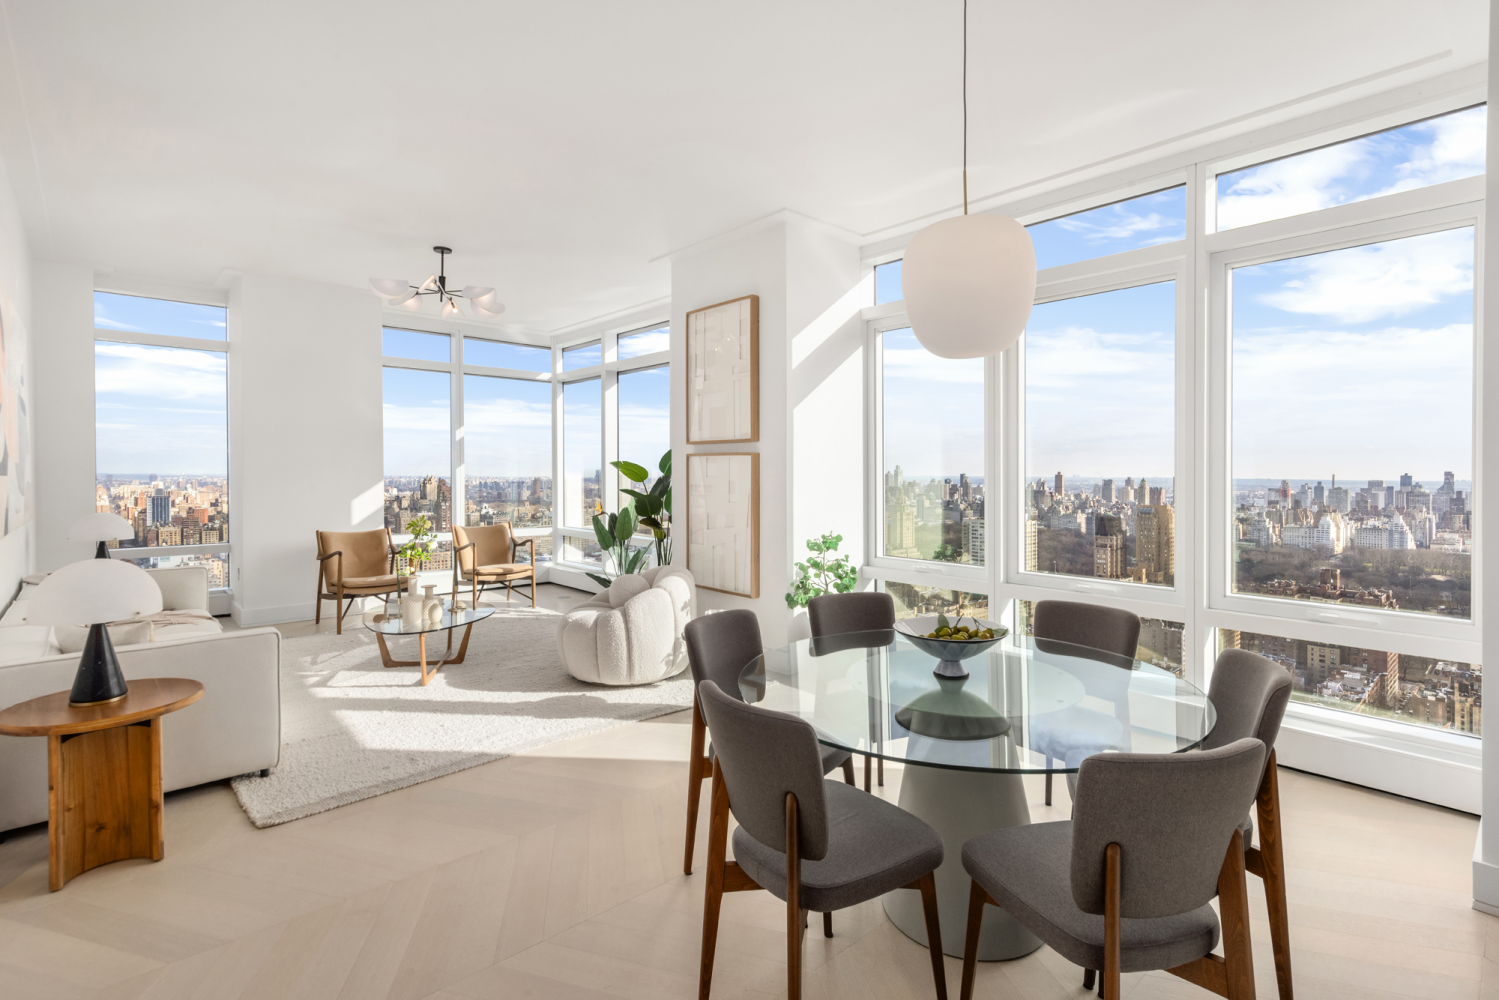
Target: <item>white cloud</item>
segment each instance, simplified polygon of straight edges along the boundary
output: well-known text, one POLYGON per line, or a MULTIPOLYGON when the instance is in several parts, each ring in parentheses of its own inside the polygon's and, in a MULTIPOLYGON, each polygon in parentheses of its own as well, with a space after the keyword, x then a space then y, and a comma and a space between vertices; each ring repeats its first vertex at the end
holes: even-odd
POLYGON ((1136 238, 1144 234, 1170 230, 1168 234, 1135 241, 1142 245, 1150 245, 1182 238, 1180 232, 1182 223, 1180 219, 1166 217, 1154 212, 1142 215, 1118 206, 1058 219, 1054 223, 1065 230, 1081 235, 1089 243, 1101 243, 1136 238))
POLYGON ((925 383, 953 383, 982 385, 984 380, 984 359, 957 360, 938 357, 919 347, 912 349, 886 347, 883 351, 884 376, 887 382, 899 379, 908 379, 925 383))
POLYGON ((429 404, 425 405, 394 404, 387 402, 383 404, 383 422, 385 431, 418 431, 437 432, 446 435, 450 428, 450 412, 449 407, 429 404))
POLYGON ((658 329, 620 339, 620 344, 623 349, 621 353, 622 357, 636 357, 651 353, 669 350, 670 340, 669 329, 658 329))
POLYGON ((211 352, 100 342, 95 345, 96 360, 95 381, 96 393, 147 397, 158 400, 179 401, 224 400, 227 392, 225 355, 211 352))
POLYGON ((1456 323, 1430 329, 1394 327, 1371 331, 1309 330, 1256 331, 1252 336, 1235 336, 1233 360, 1233 475, 1241 479, 1337 474, 1348 479, 1387 478, 1409 471, 1420 479, 1437 479, 1448 468, 1464 478, 1472 468, 1472 391, 1473 329, 1470 323, 1456 323))
POLYGON ((1430 143, 1414 148, 1407 161, 1395 167, 1399 180, 1376 193, 1381 195, 1428 186, 1483 173, 1486 153, 1486 107, 1478 107, 1409 127, 1412 132, 1431 136, 1430 143))
POLYGON ((1463 228, 1313 255, 1271 265, 1281 271, 1299 266, 1302 275, 1285 281, 1280 290, 1257 297, 1261 303, 1292 313, 1325 316, 1348 324, 1395 318, 1473 290, 1473 229, 1463 228))
POLYGON ((1335 182, 1348 177, 1367 167, 1372 155, 1367 148, 1357 143, 1346 143, 1313 151, 1262 165, 1247 172, 1234 182, 1227 192, 1220 192, 1217 207, 1217 228, 1221 230, 1328 208, 1345 200, 1335 182))

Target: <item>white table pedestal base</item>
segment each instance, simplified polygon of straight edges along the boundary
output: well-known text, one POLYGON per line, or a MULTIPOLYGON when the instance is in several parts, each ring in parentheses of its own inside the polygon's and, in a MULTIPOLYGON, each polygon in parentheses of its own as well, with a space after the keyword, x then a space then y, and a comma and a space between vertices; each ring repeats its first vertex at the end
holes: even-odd
MULTIPOLYGON (((898 805, 932 826, 943 839, 945 862, 934 872, 945 955, 963 957, 971 881, 960 860, 963 843, 972 836, 1000 827, 1030 824, 1030 817, 1021 775, 956 770, 908 764, 904 770, 898 805)), ((992 961, 1018 958, 1037 950, 1043 943, 1000 907, 985 907, 977 959, 992 961)), ((919 892, 903 888, 884 895, 884 907, 892 922, 906 935, 924 946, 928 945, 925 924, 919 892)))

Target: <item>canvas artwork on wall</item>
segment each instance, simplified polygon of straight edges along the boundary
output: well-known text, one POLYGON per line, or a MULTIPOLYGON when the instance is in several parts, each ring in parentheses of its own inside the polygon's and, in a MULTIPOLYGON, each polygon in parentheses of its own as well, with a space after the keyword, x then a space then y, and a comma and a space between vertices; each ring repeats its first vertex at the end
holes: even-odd
POLYGON ((31 519, 33 508, 31 500, 32 485, 29 465, 31 460, 26 346, 26 338, 15 310, 8 299, 0 299, 0 498, 4 503, 4 514, 0 524, 0 536, 11 534, 31 519))
POLYGON ((687 456, 688 532, 688 566, 699 588, 758 598, 759 455, 752 453, 692 454, 687 456))
POLYGON ((692 444, 747 442, 758 441, 758 295, 749 295, 687 313, 688 388, 687 413, 687 443, 692 444))

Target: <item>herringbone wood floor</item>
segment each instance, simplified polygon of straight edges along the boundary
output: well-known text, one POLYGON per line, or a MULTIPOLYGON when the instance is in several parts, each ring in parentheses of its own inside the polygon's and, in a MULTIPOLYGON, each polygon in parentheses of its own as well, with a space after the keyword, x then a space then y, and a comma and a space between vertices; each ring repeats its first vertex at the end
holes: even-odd
MULTIPOLYGON (((20 830, 0 845, 0 998, 393 998, 689 999, 696 994, 702 876, 680 874, 688 728, 684 713, 561 743, 263 832, 250 827, 227 786, 209 786, 172 795, 167 804, 165 861, 129 861, 86 873, 55 894, 47 892, 45 829, 20 830)), ((1499 922, 1469 906, 1469 864, 1477 823, 1470 817, 1296 773, 1282 772, 1297 992, 1301 998, 1499 998, 1499 922)), ((806 989, 810 998, 930 997, 932 988, 926 951, 897 932, 874 903, 836 914, 834 939, 808 934, 806 989)), ((739 893, 726 897, 713 994, 721 1000, 773 997, 785 992, 783 908, 765 893, 739 893)), ((1020 961, 980 965, 978 997, 1081 998, 1081 972, 1046 949, 1020 961)), ((1251 878, 1258 992, 1275 995, 1262 898, 1251 878)), ((1167 975, 1126 976, 1127 998, 1208 996, 1167 975)), ((1035 820, 1065 818, 1067 806, 1044 808, 1040 781, 1028 781, 1035 820)), ((884 796, 896 797, 902 769, 889 766, 884 796)), ((956 998, 959 963, 948 960, 949 982, 956 998)))

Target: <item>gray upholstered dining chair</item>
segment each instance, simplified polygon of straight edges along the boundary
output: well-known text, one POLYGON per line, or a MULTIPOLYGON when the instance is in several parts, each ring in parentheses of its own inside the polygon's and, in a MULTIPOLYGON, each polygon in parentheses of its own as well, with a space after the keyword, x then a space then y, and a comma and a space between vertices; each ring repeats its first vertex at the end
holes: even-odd
POLYGON ((1204 752, 1177 754, 1100 754, 1085 759, 1081 766, 1073 820, 992 830, 968 840, 962 849, 962 863, 972 879, 961 993, 962 1000, 971 999, 979 934, 985 904, 1001 906, 1066 959, 1088 969, 1102 969, 1102 995, 1108 1000, 1120 998, 1120 972, 1164 970, 1233 1000, 1255 1000, 1242 823, 1261 781, 1267 754, 1263 743, 1250 737, 1204 752), (1209 902, 1218 896, 1225 957, 1212 954, 1220 935, 1220 921, 1209 902))
MULTIPOLYGON (((1138 645, 1140 620, 1135 614, 1118 609, 1084 603, 1053 600, 1042 600, 1035 605, 1032 626, 1033 638, 1059 641, 1112 653, 1134 660, 1138 645)), ((1045 777, 1045 805, 1052 805, 1052 775, 1049 771, 1045 777)), ((1075 790, 1075 778, 1069 775, 1069 788, 1075 790)), ((1037 746, 1044 754, 1048 748, 1037 746)), ((1057 758, 1064 757, 1065 753, 1056 753, 1057 758)))
POLYGON ((1216 725, 1201 747, 1209 751, 1250 736, 1265 744, 1268 756, 1257 792, 1255 813, 1259 821, 1259 848, 1251 846, 1254 829, 1253 817, 1246 815, 1240 827, 1246 850, 1245 869, 1261 878, 1266 899, 1280 1000, 1289 1000, 1293 997, 1289 940, 1288 911, 1275 745, 1292 689, 1291 673, 1279 663, 1249 651, 1228 648, 1218 655, 1207 694, 1217 713, 1216 725))
MULTIPOLYGON (((870 633, 877 633, 886 646, 894 640, 895 611, 893 598, 888 593, 870 592, 827 594, 812 598, 808 604, 811 631, 814 642, 838 635, 860 636, 862 641, 871 641, 870 633), (889 633, 887 639, 882 633, 889 633)), ((864 755, 864 791, 871 791, 871 756, 864 755)), ((877 761, 879 786, 883 786, 883 757, 877 761)), ((822 646, 813 650, 822 652, 822 646)))
POLYGON ((822 756, 813 726, 795 716, 747 705, 708 679, 699 684, 697 701, 713 733, 715 749, 700 975, 700 1000, 709 1000, 722 893, 763 888, 787 904, 788 999, 799 1000, 801 993, 801 957, 807 910, 830 911, 856 905, 902 887, 921 892, 937 999, 947 1000, 934 872, 945 856, 940 835, 923 821, 896 806, 856 788, 823 780, 822 756), (739 823, 733 834, 733 862, 726 859, 730 812, 739 823))
MULTIPOLYGON (((706 680, 713 680, 720 689, 735 697, 739 695, 738 679, 745 666, 764 652, 757 619, 751 610, 737 609, 703 615, 689 622, 683 630, 690 669, 695 688, 706 680)), ((706 725, 699 702, 694 698, 692 721, 684 864, 684 874, 691 874, 702 782, 712 777, 712 747, 706 747, 706 725)), ((820 751, 824 774, 841 767, 847 784, 855 784, 850 752, 823 747, 820 751)))

